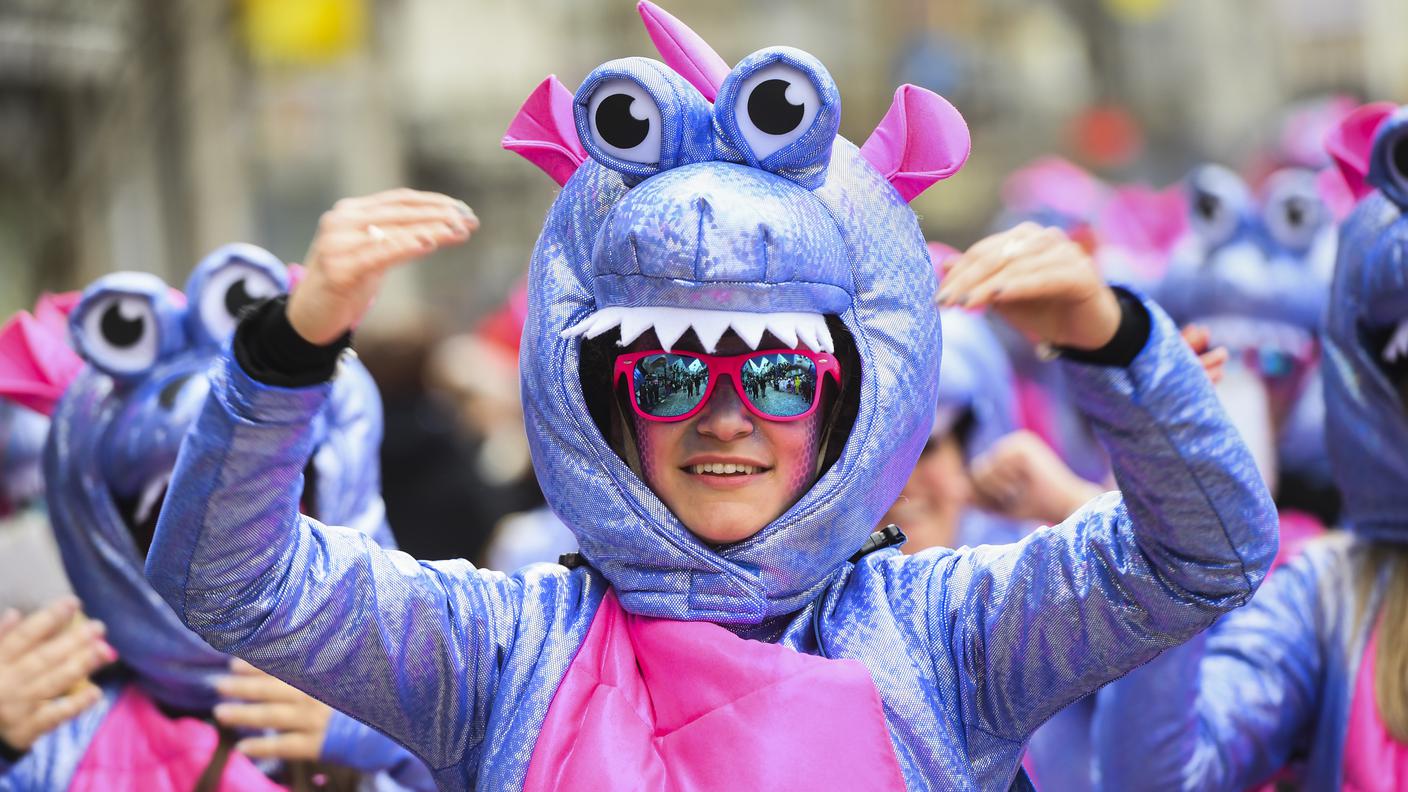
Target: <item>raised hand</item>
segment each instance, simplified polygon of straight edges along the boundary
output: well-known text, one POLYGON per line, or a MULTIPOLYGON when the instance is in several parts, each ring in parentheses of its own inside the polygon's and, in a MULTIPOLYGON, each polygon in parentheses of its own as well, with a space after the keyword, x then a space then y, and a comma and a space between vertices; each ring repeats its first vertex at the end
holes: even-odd
POLYGON ((287 311, 290 324, 306 341, 322 345, 335 341, 358 322, 375 297, 385 273, 393 267, 427 255, 440 248, 464 243, 480 223, 468 205, 445 195, 402 188, 362 197, 342 199, 321 217, 318 230, 303 263, 307 272, 290 297, 287 311))
POLYGON ((989 236, 945 263, 945 275, 935 301, 942 307, 991 308, 1031 340, 1072 348, 1094 350, 1111 340, 1119 326, 1122 311, 1112 290, 1104 283, 1089 253, 1059 230, 1025 222, 1012 229, 989 236))
POLYGON ((978 505, 986 510, 1019 520, 1036 520, 1049 525, 1054 525, 1064 520, 1086 502, 1103 491, 1100 487, 1077 476, 1040 437, 1028 431, 1022 430, 1006 435, 971 464, 971 475, 978 505))
POLYGON ((1191 324, 1181 329, 1181 336, 1196 355, 1210 381, 1215 385, 1221 381, 1230 354, 1225 347, 1212 347, 1210 331, 1202 325, 1191 324))
POLYGON ((216 720, 225 727, 272 732, 244 738, 236 744, 236 749, 252 758, 274 758, 288 760, 319 760, 333 710, 326 705, 242 660, 234 659, 231 663, 231 675, 216 680, 215 687, 221 696, 235 701, 218 705, 213 709, 216 720))
POLYGON ((102 622, 76 619, 80 608, 76 599, 67 596, 25 618, 12 609, 0 614, 0 739, 14 750, 25 751, 41 736, 95 704, 100 698, 100 690, 88 680, 89 675, 102 666, 116 659, 116 652, 103 639, 105 629, 102 622))

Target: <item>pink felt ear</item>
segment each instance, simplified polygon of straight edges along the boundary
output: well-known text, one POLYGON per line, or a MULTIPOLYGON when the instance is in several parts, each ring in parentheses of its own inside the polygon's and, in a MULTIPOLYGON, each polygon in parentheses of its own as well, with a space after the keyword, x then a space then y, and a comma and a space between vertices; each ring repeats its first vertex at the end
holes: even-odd
MULTIPOLYGON (((1366 181, 1374 136, 1381 122, 1395 111, 1397 105, 1387 102, 1366 104, 1345 117, 1326 137, 1325 146, 1342 177, 1344 185, 1355 202, 1373 191, 1366 181)), ((1342 196, 1332 195, 1330 200, 1342 200, 1342 196)))
POLYGON ((636 7, 648 34, 664 62, 700 91, 706 100, 713 102, 724 79, 731 70, 727 63, 696 33, 679 20, 647 0, 641 0, 636 7))
POLYGON ((972 146, 969 131, 960 113, 944 98, 923 88, 908 84, 897 88, 891 107, 859 152, 900 192, 906 201, 911 201, 931 185, 956 173, 966 161, 972 146))
POLYGON ((1085 221, 1091 220, 1106 198, 1107 188, 1102 182, 1083 169, 1060 157, 1048 156, 1037 160, 1011 174, 1004 182, 1001 191, 1003 205, 1014 212, 1032 213, 1044 210, 1058 212, 1085 221))
POLYGON ((56 333, 28 312, 20 311, 0 329, 0 396, 46 415, 51 415, 59 399, 83 366, 83 361, 68 345, 65 332, 56 333))
POLYGON ((501 142, 503 148, 516 153, 538 166, 560 185, 564 185, 588 157, 578 137, 573 116, 573 94, 555 76, 551 75, 535 88, 514 118, 501 142))
POLYGON ((46 292, 39 297, 34 310, 34 316, 45 328, 59 337, 66 338, 68 331, 68 318, 82 297, 82 291, 71 291, 57 294, 46 292))

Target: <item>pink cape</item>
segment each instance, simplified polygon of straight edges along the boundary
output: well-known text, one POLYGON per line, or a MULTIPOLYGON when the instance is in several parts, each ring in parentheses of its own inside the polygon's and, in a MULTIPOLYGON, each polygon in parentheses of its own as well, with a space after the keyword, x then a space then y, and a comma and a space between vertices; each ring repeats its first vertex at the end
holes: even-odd
POLYGON ((885 725, 882 703, 868 672, 860 662, 804 655, 784 646, 743 639, 714 624, 645 618, 624 612, 613 593, 607 592, 579 652, 554 696, 528 769, 524 790, 638 790, 656 792, 720 790, 903 790, 905 786, 885 725))

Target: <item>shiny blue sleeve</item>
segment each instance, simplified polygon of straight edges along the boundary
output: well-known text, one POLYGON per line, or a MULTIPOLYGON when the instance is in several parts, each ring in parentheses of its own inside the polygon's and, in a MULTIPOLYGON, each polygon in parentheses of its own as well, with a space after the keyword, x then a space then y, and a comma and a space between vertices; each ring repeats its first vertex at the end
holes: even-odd
POLYGON ((437 787, 428 767, 419 759, 385 735, 341 712, 334 710, 326 731, 320 757, 322 761, 376 775, 375 785, 378 790, 413 790, 417 792, 433 792, 437 787))
POLYGON ((241 657, 356 718, 373 725, 413 751, 436 771, 455 765, 474 771, 503 659, 512 644, 521 604, 521 580, 474 568, 465 561, 419 562, 404 553, 385 550, 369 537, 349 529, 326 527, 298 513, 304 467, 315 449, 309 428, 333 384, 286 390, 252 381, 227 354, 211 372, 211 393, 183 443, 147 562, 147 578, 186 624, 216 648, 241 657))
POLYGON ((1324 619, 1313 561, 1307 552, 1276 571, 1248 605, 1232 613, 1195 640, 1171 650, 1100 692, 1094 728, 1102 788, 1112 790, 1245 790, 1270 778, 1301 748, 1320 705, 1324 619))
POLYGON ((1209 626, 1219 615, 1245 603, 1265 574, 1276 549, 1275 509, 1249 454, 1216 399, 1203 370, 1170 321, 1156 305, 1146 302, 1152 325, 1146 345, 1127 367, 1063 363, 1071 394, 1106 446, 1120 490, 1093 500, 1059 526, 1040 529, 1015 545, 980 547, 938 557, 927 584, 929 640, 957 666, 962 697, 973 705, 965 715, 968 726, 1007 740, 1022 741, 1061 708, 1209 626))

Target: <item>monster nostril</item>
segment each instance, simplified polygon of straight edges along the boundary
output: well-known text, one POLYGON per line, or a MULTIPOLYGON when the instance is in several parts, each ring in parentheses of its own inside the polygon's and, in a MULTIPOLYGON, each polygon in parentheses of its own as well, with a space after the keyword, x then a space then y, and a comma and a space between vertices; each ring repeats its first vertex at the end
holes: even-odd
POLYGON ((158 396, 158 403, 164 409, 170 410, 175 406, 176 400, 181 390, 193 375, 187 374, 178 377, 172 380, 163 386, 158 396))

